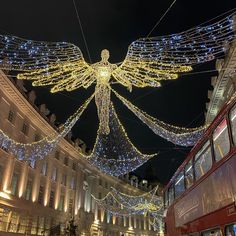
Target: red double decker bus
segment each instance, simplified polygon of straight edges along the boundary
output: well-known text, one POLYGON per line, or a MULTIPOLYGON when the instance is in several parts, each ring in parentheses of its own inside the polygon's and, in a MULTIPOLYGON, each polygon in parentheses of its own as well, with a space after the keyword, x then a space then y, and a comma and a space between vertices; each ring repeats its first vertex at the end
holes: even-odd
POLYGON ((197 143, 181 166, 178 169, 164 190, 164 200, 165 210, 164 214, 165 234, 168 236, 177 236, 181 235, 188 236, 221 236, 225 235, 230 236, 236 236, 236 208, 235 204, 236 196, 236 98, 225 106, 206 131, 203 138, 197 143))

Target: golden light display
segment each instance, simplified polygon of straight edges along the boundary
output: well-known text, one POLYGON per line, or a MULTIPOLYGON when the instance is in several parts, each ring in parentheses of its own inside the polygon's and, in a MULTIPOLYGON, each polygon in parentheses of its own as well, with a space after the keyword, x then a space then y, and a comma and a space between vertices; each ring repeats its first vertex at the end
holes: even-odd
MULTIPOLYGON (((82 53, 78 47, 72 44, 64 42, 41 42, 23 39, 18 37, 6 35, 0 35, 0 69, 15 70, 19 72, 17 79, 32 80, 34 86, 51 86, 51 93, 65 90, 70 91, 81 88, 87 88, 95 83, 95 99, 99 121, 99 127, 97 139, 93 152, 93 159, 88 160, 105 172, 117 176, 129 170, 133 170, 152 156, 140 153, 130 141, 118 119, 114 109, 111 105, 111 86, 114 81, 132 91, 132 87, 159 87, 162 80, 176 79, 179 74, 192 70, 192 66, 212 60, 223 54, 227 45, 235 39, 233 13, 221 20, 209 25, 202 25, 180 33, 166 36, 138 39, 129 46, 127 54, 123 62, 118 64, 111 64, 108 60, 110 55, 108 50, 104 49, 101 53, 101 61, 93 64, 88 64, 84 59, 82 53), (113 156, 106 155, 106 147, 109 142, 110 150, 113 156), (126 150, 126 154, 121 151, 126 150), (110 134, 112 128, 112 136, 110 134)), ((201 136, 205 128, 187 129, 167 124, 150 116, 133 105, 124 98, 115 92, 115 93, 126 106, 156 134, 176 144, 188 146, 193 145, 201 136)), ((1 132, 0 136, 2 145, 8 146, 20 157, 26 155, 31 144, 19 144, 1 132)), ((52 141, 45 138, 42 145, 33 145, 32 152, 41 153, 40 158, 54 148, 57 138, 52 141)), ((73 126, 74 122, 66 125, 60 136, 61 137, 73 126)))
POLYGON ((33 80, 33 86, 45 86, 52 85, 51 92, 56 92, 65 90, 70 91, 77 89, 81 87, 87 88, 96 82, 95 91, 95 97, 99 119, 101 126, 100 133, 109 134, 109 124, 110 86, 112 79, 129 89, 131 91, 133 86, 141 88, 146 87, 159 87, 162 80, 176 79, 180 73, 191 71, 193 65, 203 63, 214 59, 225 51, 225 44, 231 42, 235 38, 234 29, 233 13, 225 18, 219 21, 209 25, 202 25, 180 33, 166 36, 147 38, 142 38, 135 41, 129 46, 128 52, 124 60, 121 64, 112 64, 108 62, 109 56, 109 51, 105 49, 101 52, 101 61, 91 65, 86 63, 80 50, 77 46, 64 42, 51 43, 28 40, 13 36, 4 35, 0 35, 0 68, 4 68, 21 71, 16 78, 20 79, 33 80))
POLYGON ((153 226, 154 222, 157 227, 157 222, 161 222, 163 215, 163 199, 161 196, 157 196, 156 191, 157 193, 158 185, 150 191, 140 195, 131 195, 125 194, 114 188, 111 189, 103 198, 99 199, 92 195, 93 198, 100 208, 104 209, 104 210, 113 215, 122 217, 125 216, 129 216, 133 214, 136 215, 142 215, 146 216, 148 215, 151 217, 150 222, 153 226))

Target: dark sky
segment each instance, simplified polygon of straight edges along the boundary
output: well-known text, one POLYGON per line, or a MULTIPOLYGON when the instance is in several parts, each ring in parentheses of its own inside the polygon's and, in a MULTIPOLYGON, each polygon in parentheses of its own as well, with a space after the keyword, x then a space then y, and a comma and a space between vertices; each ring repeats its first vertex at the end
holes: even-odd
MULTIPOLYGON (((92 61, 93 62, 100 61, 100 52, 104 47, 110 50, 111 62, 121 62, 124 58, 129 44, 136 39, 147 35, 165 11, 170 5, 172 1, 168 0, 79 0, 75 0, 77 5, 92 61)), ((72 0, 42 0, 38 1, 26 0, 7 0, 0 3, 0 33, 4 32, 30 39, 49 41, 70 41, 80 47, 86 59, 88 59, 72 0)), ((123 88, 116 88, 137 106, 157 118, 175 125, 190 127, 202 125, 204 121, 205 105, 207 101, 207 92, 210 87, 210 78, 214 73, 204 73, 200 75, 191 75, 182 77, 178 80, 165 82, 161 88, 134 89, 131 94, 123 88)), ((160 151, 159 155, 134 172, 139 176, 151 180, 158 180, 165 184, 178 166, 182 163, 190 149, 176 146, 157 136, 145 126, 133 115, 122 107, 121 103, 114 99, 118 114, 128 133, 131 140, 142 152, 150 153, 160 151)), ((200 24, 236 7, 236 0, 199 0, 195 1, 185 0, 178 0, 158 27, 153 31, 152 36, 176 33, 200 24)), ((38 103, 46 103, 49 109, 56 114, 59 122, 63 122, 92 93, 93 87, 87 90, 81 89, 71 93, 50 94, 48 88, 37 88, 38 103)), ((74 136, 78 137, 85 141, 88 147, 92 148, 94 143, 98 124, 95 105, 91 104, 79 122, 73 130, 74 136)), ((196 71, 202 71, 214 68, 214 62, 196 67, 196 71)))

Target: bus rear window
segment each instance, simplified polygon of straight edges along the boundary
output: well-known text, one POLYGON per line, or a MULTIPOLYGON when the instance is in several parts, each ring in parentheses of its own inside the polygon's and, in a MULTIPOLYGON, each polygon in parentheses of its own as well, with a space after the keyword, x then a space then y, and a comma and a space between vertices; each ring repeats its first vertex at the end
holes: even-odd
POLYGON ((228 132, 227 123, 226 119, 222 119, 224 120, 218 125, 213 134, 213 140, 214 148, 215 160, 218 161, 220 160, 229 152, 230 148, 229 134, 228 132))
POLYGON ((230 119, 232 131, 233 142, 235 146, 236 144, 236 105, 231 109, 230 114, 230 119))
POLYGON ((176 198, 183 193, 185 189, 184 176, 184 171, 181 171, 177 177, 175 181, 175 189, 174 187, 175 191, 175 198, 176 198))
POLYGON ((193 167, 192 163, 192 159, 186 164, 185 169, 185 179, 186 189, 187 189, 192 186, 193 182, 194 182, 193 167))
POLYGON ((211 148, 209 140, 208 140, 195 156, 195 161, 194 165, 195 175, 196 180, 197 180, 202 176, 211 168, 212 164, 212 157, 211 148))

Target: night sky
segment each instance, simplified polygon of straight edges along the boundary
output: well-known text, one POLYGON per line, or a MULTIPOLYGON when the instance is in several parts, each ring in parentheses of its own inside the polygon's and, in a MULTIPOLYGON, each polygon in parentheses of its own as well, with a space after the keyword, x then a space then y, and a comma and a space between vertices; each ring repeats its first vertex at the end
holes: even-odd
MULTIPOLYGON (((105 48, 109 50, 111 55, 110 62, 117 63, 124 59, 129 44, 136 39, 147 36, 150 31, 173 1, 167 0, 144 0, 75 0, 81 20, 93 64, 100 60, 100 51, 105 48)), ((4 32, 25 38, 36 40, 53 41, 64 41, 71 42, 80 47, 86 60, 89 61, 85 46, 73 4, 73 0, 42 0, 38 1, 26 0, 7 0, 0 3, 0 31, 3 35, 4 32)), ((204 124, 207 98, 207 91, 211 89, 210 78, 217 73, 207 73, 185 75, 174 81, 166 81, 161 88, 155 88, 135 89, 130 93, 120 86, 116 86, 117 90, 137 106, 156 118, 172 124, 187 127, 194 127, 204 124)), ((137 148, 146 153, 160 152, 160 154, 145 164, 136 171, 136 175, 149 180, 164 183, 168 181, 178 166, 182 163, 190 149, 176 146, 157 136, 150 130, 118 101, 113 97, 114 103, 118 114, 130 138, 137 148)), ((152 34, 154 36, 176 33, 198 25, 236 7, 236 0, 200 0, 196 1, 184 0, 177 0, 172 8, 152 34)), ((69 115, 73 113, 93 91, 94 87, 87 89, 80 89, 70 93, 65 92, 54 94, 49 94, 49 88, 33 88, 38 92, 37 104, 46 103, 51 112, 57 115, 58 122, 63 123, 69 115)), ((73 135, 83 140, 89 148, 92 148, 95 140, 98 124, 95 104, 93 102, 73 129, 73 135)), ((214 69, 214 62, 196 67, 194 72, 203 71, 214 69)), ((31 88, 28 82, 26 87, 31 88)))

